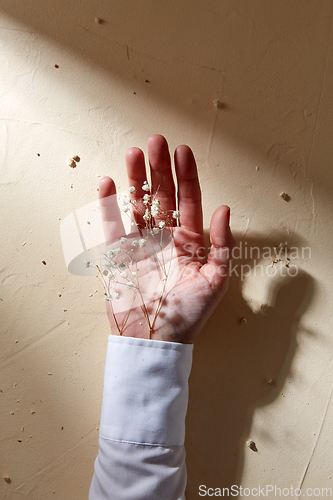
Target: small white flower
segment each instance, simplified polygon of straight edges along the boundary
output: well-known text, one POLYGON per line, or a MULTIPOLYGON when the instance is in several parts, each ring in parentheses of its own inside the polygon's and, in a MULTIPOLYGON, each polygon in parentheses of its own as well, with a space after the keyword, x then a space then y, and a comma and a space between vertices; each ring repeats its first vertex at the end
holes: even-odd
POLYGON ((180 216, 180 212, 178 210, 174 210, 176 211, 173 211, 173 217, 174 219, 178 219, 180 216))
POLYGON ((129 191, 131 194, 135 194, 136 192, 136 190, 134 186, 130 186, 132 187, 129 187, 129 191))
POLYGON ((127 282, 126 285, 129 289, 130 288, 134 286, 135 286, 133 282, 127 282))
POLYGON ((137 274, 137 272, 135 271, 133 271, 131 272, 132 276, 136 276, 137 274))
POLYGON ((139 243, 139 241, 137 240, 133 240, 132 245, 133 247, 137 247, 139 243))
POLYGON ((125 279, 126 277, 127 279, 127 273, 126 272, 122 272, 121 271, 120 276, 125 279))
POLYGON ((158 214, 160 210, 160 202, 158 200, 154 200, 152 203, 151 209, 151 213, 153 217, 156 217, 158 214))
POLYGON ((88 268, 90 267, 90 261, 84 260, 83 263, 87 269, 88 268))
POLYGON ((151 230, 151 234, 153 235, 159 233, 160 229, 156 227, 155 227, 151 230))
POLYGON ((107 257, 111 259, 114 257, 114 253, 113 250, 108 250, 107 253, 107 257))
POLYGON ((119 296, 120 297, 118 292, 115 292, 112 297, 117 300, 119 300, 119 296))
POLYGON ((127 243, 127 239, 125 237, 121 237, 120 240, 121 244, 126 244, 127 243))
POLYGON ((122 200, 122 204, 125 205, 127 205, 131 203, 131 198, 129 196, 125 195, 122 200))
POLYGON ((121 210, 126 213, 127 212, 129 211, 129 206, 131 202, 131 201, 130 197, 126 195, 126 197, 125 195, 121 201, 121 210))
POLYGON ((145 194, 143 197, 143 202, 146 206, 149 202, 151 197, 149 194, 145 194))
POLYGON ((145 214, 143 215, 143 219, 146 221, 150 219, 151 216, 148 208, 147 207, 145 214))
POLYGON ((165 221, 160 221, 159 223, 159 227, 160 229, 164 229, 165 225, 165 221))
POLYGON ((142 190, 147 192, 150 191, 150 187, 148 183, 146 182, 148 181, 144 181, 144 183, 142 187, 142 190))
POLYGON ((123 250, 119 247, 115 249, 114 250, 114 254, 117 255, 121 253, 122 251, 123 250))
POLYGON ((146 246, 146 241, 145 239, 141 239, 140 238, 139 243, 140 248, 142 248, 146 246))

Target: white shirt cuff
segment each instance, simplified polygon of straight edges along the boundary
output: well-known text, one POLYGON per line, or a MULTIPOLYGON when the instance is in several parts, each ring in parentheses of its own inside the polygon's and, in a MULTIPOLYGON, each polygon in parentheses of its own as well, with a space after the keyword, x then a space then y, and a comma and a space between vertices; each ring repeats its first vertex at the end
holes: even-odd
POLYGON ((188 380, 191 368, 193 345, 109 335, 104 381, 103 402, 100 429, 100 436, 104 439, 123 442, 164 446, 183 445, 185 435, 185 421, 188 399, 188 380))

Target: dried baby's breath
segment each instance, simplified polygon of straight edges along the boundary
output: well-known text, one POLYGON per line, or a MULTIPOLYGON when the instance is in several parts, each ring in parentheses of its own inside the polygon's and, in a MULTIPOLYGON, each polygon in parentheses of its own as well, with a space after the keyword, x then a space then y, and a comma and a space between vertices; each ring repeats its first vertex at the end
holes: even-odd
MULTIPOLYGON (((169 275, 169 269, 164 260, 163 234, 167 234, 172 249, 173 241, 173 231, 175 222, 180 216, 180 212, 176 210, 166 211, 162 209, 157 192, 153 194, 147 180, 141 186, 144 193, 141 199, 132 200, 130 194, 136 194, 137 190, 134 186, 129 187, 129 195, 123 196, 119 203, 120 210, 130 218, 133 230, 129 235, 119 237, 119 247, 115 242, 103 254, 104 260, 101 266, 96 266, 105 288, 105 297, 115 322, 119 334, 122 335, 130 317, 131 308, 119 318, 115 311, 119 311, 113 301, 122 299, 127 300, 132 292, 132 306, 135 300, 139 301, 141 310, 148 326, 148 338, 151 338, 154 328, 155 322, 161 307, 166 289, 166 285, 169 275), (145 258, 146 252, 158 268, 157 272, 161 283, 162 294, 156 300, 157 305, 154 313, 149 312, 143 296, 139 264, 145 258)), ((84 261, 85 267, 90 267, 90 262, 84 261)))

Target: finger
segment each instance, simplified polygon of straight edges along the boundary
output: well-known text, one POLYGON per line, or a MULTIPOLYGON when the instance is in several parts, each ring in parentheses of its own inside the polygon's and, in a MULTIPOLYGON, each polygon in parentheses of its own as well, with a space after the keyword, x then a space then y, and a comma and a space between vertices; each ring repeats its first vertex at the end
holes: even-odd
POLYGON ((104 234, 107 244, 119 238, 125 234, 125 232, 117 200, 116 189, 114 182, 110 177, 103 177, 100 182, 99 189, 99 202, 104 234))
POLYGON ((172 212, 176 208, 175 195, 175 187, 171 167, 171 160, 168 145, 166 139, 161 135, 154 135, 148 139, 148 154, 150 167, 152 187, 152 193, 157 193, 157 198, 160 202, 162 211, 172 212))
POLYGON ((180 225, 188 230, 199 234, 203 234, 203 220, 201 200, 201 193, 197 170, 196 163, 192 151, 188 146, 182 145, 177 148, 175 152, 175 164, 178 187, 178 206, 180 213, 180 225))
POLYGON ((135 219, 138 224, 144 226, 144 222, 142 217, 145 212, 145 207, 142 202, 142 198, 145 193, 142 189, 143 184, 146 180, 146 171, 144 154, 141 149, 137 148, 132 148, 127 151, 125 156, 125 160, 127 168, 127 174, 130 187, 135 187, 135 192, 131 194, 131 198, 136 204, 136 209, 133 213, 135 219))
POLYGON ((203 273, 213 288, 217 289, 223 294, 226 290, 228 285, 229 265, 232 250, 235 244, 229 225, 230 213, 230 208, 224 205, 216 209, 212 217, 210 228, 210 235, 211 247, 207 262, 201 269, 202 275, 203 273))

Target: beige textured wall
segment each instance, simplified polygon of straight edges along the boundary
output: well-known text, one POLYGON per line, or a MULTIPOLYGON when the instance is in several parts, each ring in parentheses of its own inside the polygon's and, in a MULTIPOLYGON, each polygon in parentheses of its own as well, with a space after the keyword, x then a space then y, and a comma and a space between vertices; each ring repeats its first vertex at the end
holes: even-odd
POLYGON ((176 1, 38 0, 2 0, 0 6, 0 167, 1 231, 0 280, 1 361, 0 372, 1 430, 0 474, 11 478, 10 485, 0 478, 0 498, 77 500, 86 499, 96 455, 106 341, 109 330, 104 312, 103 291, 97 278, 70 275, 65 266, 60 237, 60 222, 76 209, 96 199, 99 176, 113 175, 120 190, 126 188, 123 155, 133 145, 144 148, 151 133, 163 133, 172 147, 187 142, 196 153, 202 185, 206 228, 215 207, 222 202, 232 206, 232 229, 243 246, 242 259, 234 260, 237 272, 253 270, 245 279, 233 273, 229 292, 196 342, 187 425, 188 500, 199 498, 198 485, 213 487, 275 485, 281 488, 333 488, 331 429, 333 424, 331 311, 332 253, 332 109, 333 53, 332 26, 333 4, 330 0, 188 0, 176 1), (275 263, 261 251, 287 241, 291 268, 286 267, 285 259, 275 263), (243 249, 260 246, 262 260, 254 262, 243 249), (82 158, 75 170, 67 166, 68 159, 76 153, 82 158), (247 439, 255 441, 258 453, 246 446, 247 439), (283 190, 291 197, 288 203, 279 196, 283 190), (213 106, 214 99, 223 102, 221 109, 213 106), (105 21, 101 25, 94 22, 96 15, 105 21), (266 312, 259 307, 266 302, 270 305, 266 312), (303 257, 300 249, 311 248, 303 257), (289 278, 290 268, 298 275, 289 278))

